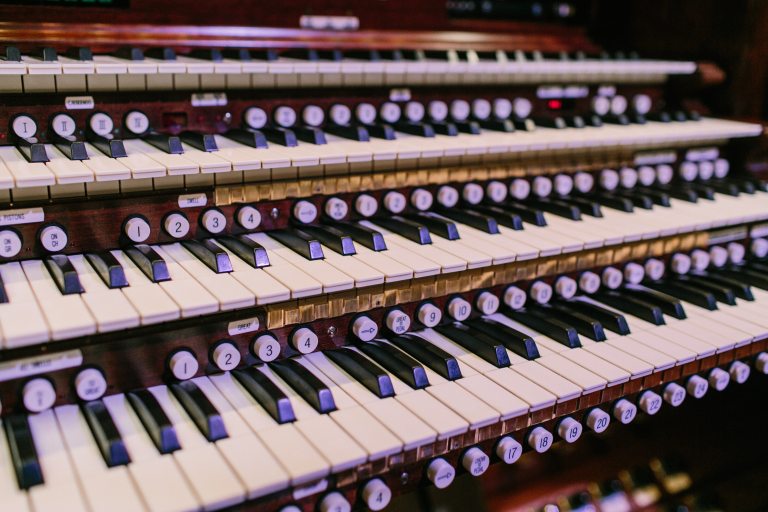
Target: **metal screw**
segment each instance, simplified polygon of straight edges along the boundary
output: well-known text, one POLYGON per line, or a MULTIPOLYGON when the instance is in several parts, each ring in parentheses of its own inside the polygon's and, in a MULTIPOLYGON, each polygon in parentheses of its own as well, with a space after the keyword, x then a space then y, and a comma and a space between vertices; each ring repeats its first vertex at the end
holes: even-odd
POLYGON ((334 326, 329 326, 327 330, 327 334, 330 336, 334 336, 337 332, 337 328, 334 326))
POLYGON ((272 209, 270 212, 270 217, 274 219, 277 219, 279 216, 279 210, 276 208, 272 208, 272 209))
POLYGON ((400 480, 402 485, 406 485, 407 484, 409 479, 409 475, 407 472, 403 472, 400 476, 400 480))

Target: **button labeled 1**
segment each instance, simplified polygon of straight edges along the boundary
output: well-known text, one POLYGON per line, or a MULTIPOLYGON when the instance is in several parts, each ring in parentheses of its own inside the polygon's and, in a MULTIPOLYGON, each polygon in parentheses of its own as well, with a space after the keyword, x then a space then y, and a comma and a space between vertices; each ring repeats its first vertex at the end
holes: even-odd
POLYGON ((140 243, 144 242, 149 238, 151 230, 148 221, 142 217, 135 216, 127 219, 124 224, 123 231, 126 237, 133 242, 140 243))
POLYGON ((193 377, 197 372, 199 368, 199 364, 194 354, 188 350, 179 350, 170 358, 168 367, 171 373, 177 380, 187 380, 193 377))

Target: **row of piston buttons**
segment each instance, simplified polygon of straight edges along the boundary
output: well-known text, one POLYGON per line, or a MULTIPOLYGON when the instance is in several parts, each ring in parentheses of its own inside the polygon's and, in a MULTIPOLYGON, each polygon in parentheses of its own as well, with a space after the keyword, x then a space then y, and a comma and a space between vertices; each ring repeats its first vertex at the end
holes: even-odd
MULTIPOLYGON (((358 494, 360 502, 372 511, 380 511, 386 508, 389 504, 392 498, 392 492, 388 485, 380 478, 373 478, 361 486, 358 494)), ((317 506, 318 512, 351 512, 353 508, 348 499, 340 491, 330 491, 318 501, 317 506)), ((302 508, 297 505, 291 504, 281 508, 278 512, 302 512, 302 508)))

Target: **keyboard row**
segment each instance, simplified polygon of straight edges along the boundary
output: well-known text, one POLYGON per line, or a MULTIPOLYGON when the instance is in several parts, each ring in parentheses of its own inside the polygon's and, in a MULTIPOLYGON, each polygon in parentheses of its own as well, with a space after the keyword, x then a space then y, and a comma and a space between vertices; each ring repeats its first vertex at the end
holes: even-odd
MULTIPOLYGON (((491 315, 287 360, 123 394, 77 405, 66 405, 31 416, 15 415, 2 420, 7 436, 0 436, 0 495, 5 510, 54 510, 64 501, 85 509, 172 510, 221 508, 287 488, 311 483, 328 475, 534 412, 747 344, 768 337, 768 324, 761 313, 768 298, 765 283, 759 290, 745 275, 734 279, 733 288, 750 293, 729 303, 718 301, 712 310, 639 284, 596 297, 577 296, 569 300, 491 315), (653 310, 653 322, 640 318, 653 310)), ((750 366, 738 361, 724 369, 718 367, 680 382, 666 383, 660 391, 643 391, 634 399, 620 399, 601 408, 563 418, 552 432, 532 424, 523 437, 503 437, 491 455, 512 464, 523 450, 546 451, 557 437, 571 443, 577 439, 585 426, 602 433, 612 420, 629 424, 640 411, 655 415, 664 403, 678 407, 688 394, 700 399, 710 387, 721 392, 731 379, 742 384, 749 376, 750 366)), ((445 462, 428 466, 427 475, 438 488, 449 485, 457 471, 445 462)), ((761 355, 755 360, 758 371, 768 372, 768 357, 761 355)), ((489 455, 473 453, 480 468, 487 466, 489 455)), ((727 274, 713 272, 713 277, 724 279, 727 274)))
MULTIPOLYGON (((4 303, 0 303, 0 339, 5 349, 168 321, 359 288, 561 254, 754 221, 768 217, 764 191, 734 196, 716 193, 711 200, 692 202, 670 199, 670 206, 628 212, 602 207, 600 217, 585 215, 577 220, 532 209, 530 214, 516 206, 486 211, 477 220, 448 212, 377 218, 356 223, 329 223, 322 227, 305 226, 280 231, 153 246, 140 244, 132 248, 88 255, 55 256, 0 265, 4 303)), ((66 244, 56 227, 48 236, 66 244)))
POLYGON ((639 148, 697 144, 758 135, 761 127, 752 124, 706 118, 696 122, 673 123, 649 122, 639 125, 555 129, 539 128, 531 132, 504 133, 484 130, 479 134, 438 135, 426 137, 397 132, 394 140, 374 139, 364 142, 326 135, 326 144, 313 144, 300 141, 293 148, 271 143, 268 147, 252 147, 224 135, 214 135, 216 150, 204 151, 179 141, 180 152, 161 149, 141 139, 124 140, 125 156, 114 158, 90 143, 83 144, 87 158, 77 160, 53 144, 44 144, 46 162, 29 161, 24 147, 0 146, 0 189, 11 190, 15 200, 48 198, 57 197, 109 194, 137 190, 178 188, 302 177, 306 172, 313 176, 342 167, 368 170, 430 166, 437 162, 471 163, 486 158, 546 151, 582 151, 592 148, 639 148))

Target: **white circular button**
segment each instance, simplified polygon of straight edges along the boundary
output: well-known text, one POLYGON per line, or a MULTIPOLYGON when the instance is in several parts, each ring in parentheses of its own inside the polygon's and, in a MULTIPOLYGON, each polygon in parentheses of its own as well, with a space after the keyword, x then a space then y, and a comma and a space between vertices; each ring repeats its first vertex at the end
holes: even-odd
POLYGON ((447 307, 448 315, 455 320, 460 321, 466 320, 471 315, 471 304, 463 298, 457 297, 449 300, 447 307))
POLYGON ((378 333, 378 325, 369 316, 360 316, 353 321, 352 328, 352 334, 362 341, 370 341, 374 339, 378 333))
POLYGON ((526 440, 529 446, 537 452, 539 453, 543 453, 549 450, 553 444, 554 438, 553 434, 545 429, 545 427, 537 426, 528 434, 526 440))
POLYGON ((730 382, 730 374, 724 370, 720 368, 713 368, 710 372, 708 376, 708 381, 711 387, 717 391, 723 391, 727 387, 730 382))
MULTIPOLYGON (((768 256, 768 239, 764 238, 757 238, 752 241, 751 246, 751 252, 754 257, 762 259, 768 256)), ((0 232, 0 238, 2 235, 0 232)))
POLYGON ((557 431, 559 436, 568 443, 573 443, 579 439, 583 430, 581 423, 571 417, 565 417, 558 425, 557 431))
POLYGON ((124 225, 124 233, 128 239, 134 242, 139 243, 146 241, 149 237, 151 229, 149 223, 144 218, 138 217, 132 217, 127 219, 124 225))
POLYGON ((362 499, 370 511, 380 511, 388 506, 392 498, 392 491, 380 478, 374 478, 366 483, 362 490, 362 499))
POLYGON ((645 268, 641 265, 634 262, 629 262, 624 268, 624 279, 629 283, 634 284, 638 284, 644 279, 645 275, 645 268))
POLYGON ((204 229, 211 233, 217 234, 222 232, 226 227, 226 218, 220 210, 210 209, 205 211, 201 217, 201 224, 204 229))
POLYGON ((572 177, 564 174, 560 174, 554 177, 554 189, 555 193, 562 196, 566 196, 572 192, 574 185, 574 181, 572 177))
POLYGON ((355 209, 358 214, 364 217, 371 217, 377 212, 378 208, 378 203, 375 197, 367 194, 360 194, 355 200, 355 209))
POLYGON ((298 221, 305 224, 310 223, 316 220, 318 214, 317 207, 311 202, 304 200, 300 200, 293 206, 293 217, 298 221))
POLYGON ((387 192, 383 198, 383 203, 385 208, 392 213, 397 214, 401 213, 405 208, 407 204, 405 196, 401 193, 396 191, 387 192))
POLYGON ((608 267, 603 270, 602 275, 602 284, 610 289, 616 289, 620 287, 624 279, 624 276, 622 272, 614 267, 608 267))
POLYGON ((37 130, 37 125, 34 119, 26 115, 18 115, 13 119, 11 127, 12 130, 15 135, 20 138, 26 139, 35 137, 37 130))
POLYGON ((625 167, 620 169, 619 173, 620 177, 620 183, 622 187, 627 189, 631 189, 635 187, 637 183, 639 178, 638 173, 634 168, 625 167))
POLYGON ((656 179, 656 171, 653 167, 649 166, 640 166, 637 171, 638 173, 638 180, 642 186, 646 186, 647 187, 653 185, 656 179))
POLYGON ((0 230, 0 257, 9 258, 18 255, 22 248, 22 241, 19 235, 14 231, 7 229, 0 230))
POLYGON ((44 249, 50 252, 57 252, 62 250, 68 243, 68 237, 66 232, 62 227, 54 225, 49 225, 42 229, 39 236, 40 242, 44 249))
POLYGON ((387 123, 393 124, 399 121, 401 116, 401 109, 399 105, 395 103, 391 102, 386 102, 381 105, 379 111, 379 115, 381 119, 387 123))
POLYGON ((262 221, 261 213, 254 206, 243 206, 237 210, 237 222, 243 229, 252 230, 258 228, 262 221))
POLYGON ((744 384, 748 379, 750 375, 751 371, 750 366, 740 361, 734 361, 731 365, 729 369, 729 373, 731 377, 736 383, 740 384, 744 384))
POLYGON ((610 424, 610 415, 601 409, 597 408, 589 412, 586 418, 586 425, 592 430, 597 433, 604 433, 610 424))
POLYGON ((729 259, 731 263, 738 264, 744 260, 746 251, 744 245, 738 243, 730 242, 727 247, 729 259))
POLYGON ((670 165, 666 164, 661 164, 656 166, 657 179, 660 184, 665 185, 669 184, 672 180, 674 175, 674 171, 670 165))
POLYGON ((531 101, 526 98, 515 98, 513 101, 513 109, 515 116, 522 119, 528 117, 531 113, 533 107, 531 101))
POLYGON ((296 111, 292 107, 286 106, 278 106, 273 113, 273 118, 275 123, 279 126, 285 128, 290 128, 296 123, 297 117, 296 111))
POLYGON ((506 119, 510 117, 513 111, 513 107, 511 101, 505 98, 496 98, 493 102, 493 112, 494 116, 500 119, 506 119))
POLYGON ((377 114, 376 109, 372 104, 368 103, 361 103, 356 106, 355 111, 355 115, 359 122, 366 124, 371 124, 375 122, 377 114))
POLYGON ((513 180, 510 184, 509 188, 509 192, 512 197, 519 200, 524 200, 529 196, 531 189, 530 183, 526 180, 519 178, 513 180))
POLYGON ((252 351, 260 361, 269 362, 275 360, 279 355, 281 351, 280 343, 272 335, 264 334, 257 337, 254 341, 252 347, 252 351))
POLYGON ((756 370, 762 374, 768 374, 768 353, 762 352, 755 358, 755 366, 756 370))
POLYGON ((437 195, 437 199, 438 203, 444 207, 448 208, 452 208, 458 204, 459 194, 455 187, 449 186, 441 186, 438 190, 437 195))
POLYGON ((656 393, 652 391, 646 391, 641 394, 638 404, 642 411, 649 415, 655 415, 660 410, 662 403, 662 397, 656 393))
POLYGON ((483 98, 478 98, 473 100, 472 105, 472 114, 475 119, 481 120, 485 120, 489 118, 492 112, 492 108, 491 103, 487 100, 483 98))
POLYGON ((433 196, 431 192, 427 190, 418 188, 412 191, 410 198, 410 201, 413 207, 421 211, 428 210, 432 206, 433 202, 433 196))
POLYGON ((634 111, 640 115, 644 115, 648 113, 651 109, 652 105, 652 101, 649 95, 643 94, 635 94, 632 99, 632 106, 634 111))
POLYGON ((709 161, 701 161, 698 165, 699 168, 698 173, 700 180, 709 180, 713 177, 714 173, 714 163, 709 161))
POLYGON ((76 124, 74 119, 67 114, 57 114, 51 120, 50 124, 54 132, 61 137, 70 137, 76 132, 76 124))
POLYGON ((89 126, 94 133, 101 136, 107 136, 111 135, 114 128, 114 123, 109 115, 101 112, 97 112, 92 115, 89 120, 89 126))
POLYGON ((587 271, 582 273, 579 277, 579 288, 584 292, 590 294, 594 293, 598 291, 600 286, 600 277, 592 271, 587 271))
POLYGON ((302 512, 302 509, 295 505, 287 505, 278 510, 280 511, 278 512, 302 512))
POLYGON ((551 285, 545 282, 541 281, 535 281, 531 286, 529 293, 531 299, 540 304, 546 304, 551 300, 553 292, 551 285))
POLYGON ((187 380, 193 377, 197 372, 199 368, 199 364, 194 354, 188 350, 180 350, 173 354, 169 362, 169 368, 172 375, 179 380, 187 380))
POLYGON ((670 263, 670 267, 672 271, 678 274, 684 274, 688 273, 691 267, 691 258, 687 255, 681 253, 677 253, 672 256, 670 263))
POLYGON ((508 193, 507 188, 502 182, 496 181, 490 181, 486 186, 485 192, 488 197, 494 202, 498 203, 503 202, 506 198, 508 193))
POLYGON ((709 251, 711 264, 716 267, 723 267, 728 261, 728 250, 720 246, 712 246, 709 251))
POLYGON ((427 327, 433 327, 439 324, 442 318, 442 312, 436 305, 429 303, 425 303, 418 308, 417 317, 420 323, 427 327))
POLYGON ((425 115, 425 108, 423 104, 415 101, 411 101, 406 103, 404 111, 405 116, 409 121, 414 122, 421 122, 425 115))
POLYGON ((244 116, 244 121, 247 126, 252 129, 260 129, 266 126, 268 120, 268 116, 265 110, 261 108, 257 107, 250 107, 245 111, 244 116))
POLYGON ((665 266, 664 262, 658 259, 654 258, 649 258, 645 263, 644 267, 645 273, 650 279, 655 281, 660 279, 664 276, 665 270, 665 266))
POLYGON ((484 315, 490 315, 496 312, 500 305, 499 300, 497 296, 490 292, 484 291, 478 295, 475 304, 480 313, 484 315))
POLYGON ((150 124, 148 116, 142 112, 133 110, 127 113, 124 119, 124 127, 130 132, 136 135, 141 135, 147 132, 150 128, 150 124))
POLYGON ((464 100, 459 99, 451 102, 450 109, 450 114, 453 119, 457 121, 465 121, 469 117, 470 111, 470 106, 468 102, 464 100))
POLYGON ((455 470, 444 458, 437 458, 430 462, 427 468, 427 478, 439 489, 444 489, 451 485, 455 477, 455 470))
POLYGON ((104 375, 100 370, 93 368, 87 368, 80 371, 75 378, 74 384, 77 395, 81 400, 88 401, 101 398, 107 392, 107 382, 104 375))
POLYGON ((479 184, 473 183, 469 183, 464 186, 462 193, 462 198, 468 203, 474 205, 478 204, 482 201, 484 196, 484 192, 483 188, 479 184))
POLYGON ((212 361, 221 371, 229 371, 237 367, 241 360, 241 355, 235 344, 230 342, 223 342, 216 346, 212 354, 212 361))
POLYGON ((621 95, 616 95, 611 99, 611 103, 610 108, 612 114, 616 115, 620 115, 625 113, 628 105, 627 98, 621 95))
POLYGON ((325 202, 324 209, 326 215, 330 218, 336 220, 342 220, 347 216, 348 212, 348 207, 347 203, 343 200, 339 198, 335 197, 331 197, 325 202))
POLYGON ((409 315, 400 310, 392 310, 385 316, 385 326, 391 331, 396 334, 404 334, 410 329, 411 321, 409 315))
POLYGON ((523 451, 523 447, 517 440, 510 436, 503 436, 496 445, 495 452, 498 458, 507 464, 512 464, 518 461, 523 451))
POLYGON ((313 127, 317 127, 323 124, 325 116, 324 112, 322 108, 316 105, 308 105, 303 108, 302 113, 302 119, 305 124, 313 127))
POLYGON ((721 179, 725 178, 728 174, 730 169, 730 165, 728 160, 721 158, 715 160, 714 165, 714 174, 716 178, 721 179))
POLYGON ((352 115, 351 110, 348 106, 341 104, 335 104, 330 107, 329 114, 331 119, 335 124, 340 125, 347 125, 351 120, 352 115))
POLYGON ((615 170, 611 169, 604 169, 600 174, 600 184, 602 188, 608 191, 614 191, 618 186, 620 181, 619 174, 615 170))
POLYGON ((428 106, 428 110, 429 116, 432 120, 439 122, 443 121, 447 118, 448 114, 448 108, 447 104, 443 101, 438 100, 429 102, 428 106))
POLYGON ((710 262, 710 257, 709 253, 703 250, 699 249, 695 249, 691 254, 691 264, 694 269, 699 271, 703 271, 709 266, 710 262))
POLYGON ((613 417, 622 424, 629 424, 637 417, 637 406, 628 400, 626 399, 619 399, 613 407, 613 417))
POLYGON ((575 280, 567 276, 563 276, 558 278, 555 283, 555 290, 559 296, 565 299, 569 299, 573 298, 578 290, 578 286, 575 280))
POLYGON ((593 175, 585 172, 577 172, 574 177, 574 186, 579 192, 583 193, 587 193, 591 191, 594 186, 594 179, 593 175))
POLYGON ((681 179, 689 182, 693 181, 697 178, 698 174, 698 166, 693 162, 685 161, 680 164, 679 168, 678 173, 681 179))
POLYGON ((171 213, 164 219, 163 228, 168 235, 174 238, 182 238, 188 235, 190 228, 189 220, 183 215, 179 213, 171 213))
POLYGON ((56 392, 52 383, 48 380, 44 378, 34 378, 25 384, 22 391, 22 400, 25 408, 30 412, 35 413, 44 411, 52 407, 56 400, 56 392))
POLYGON ((698 375, 692 375, 688 380, 686 384, 686 389, 688 393, 695 398, 698 399, 702 398, 707 392, 709 387, 708 381, 704 378, 698 375))
POLYGON ((472 447, 467 450, 462 457, 461 462, 465 470, 473 476, 479 476, 486 472, 490 465, 490 457, 479 448, 477 447, 472 447))
POLYGON ((540 197, 546 197, 550 195, 552 191, 553 187, 552 182, 548 177, 539 176, 533 179, 532 188, 534 194, 540 197))
POLYGON ((510 286, 505 290, 503 298, 505 304, 509 307, 516 310, 521 309, 525 304, 527 298, 526 294, 523 290, 516 286, 510 286))
POLYGON ((600 116, 605 116, 610 111, 611 103, 609 98, 604 96, 594 96, 591 101, 591 105, 592 111, 596 114, 600 116))
POLYGON ((348 500, 339 492, 332 492, 323 497, 319 504, 319 512, 351 512, 351 506, 348 500))
POLYGON ((291 336, 290 343, 297 351, 303 354, 313 353, 318 348, 319 341, 318 336, 309 328, 303 327, 296 330, 291 336))
POLYGON ((676 383, 671 383, 664 387, 663 397, 665 401, 673 407, 677 407, 681 405, 685 399, 686 395, 686 389, 682 386, 676 383))

